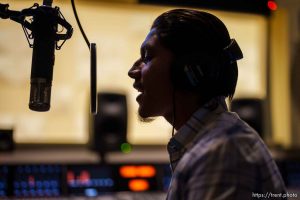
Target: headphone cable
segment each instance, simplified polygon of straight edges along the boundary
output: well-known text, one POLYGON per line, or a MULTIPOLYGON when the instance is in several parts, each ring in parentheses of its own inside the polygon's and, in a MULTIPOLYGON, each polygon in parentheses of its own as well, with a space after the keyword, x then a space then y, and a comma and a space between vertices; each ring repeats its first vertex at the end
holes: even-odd
POLYGON ((176 112, 175 97, 175 92, 173 89, 172 96, 172 102, 173 106, 172 119, 172 137, 173 137, 175 133, 174 134, 175 130, 175 120, 176 112))

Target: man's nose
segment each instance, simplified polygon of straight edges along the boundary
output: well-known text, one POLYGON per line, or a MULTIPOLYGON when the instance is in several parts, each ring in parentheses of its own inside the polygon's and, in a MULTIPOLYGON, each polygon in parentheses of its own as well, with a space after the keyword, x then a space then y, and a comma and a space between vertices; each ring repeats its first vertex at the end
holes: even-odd
POLYGON ((140 59, 136 61, 128 72, 128 76, 131 78, 135 79, 140 77, 141 69, 140 70, 141 59, 140 59))

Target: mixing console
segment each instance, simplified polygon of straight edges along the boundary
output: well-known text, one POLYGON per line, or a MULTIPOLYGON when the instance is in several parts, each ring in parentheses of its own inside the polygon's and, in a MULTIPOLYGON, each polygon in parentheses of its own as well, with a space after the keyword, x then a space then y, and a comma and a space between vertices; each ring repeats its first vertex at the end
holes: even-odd
POLYGON ((0 199, 8 198, 13 199, 63 199, 64 196, 67 199, 85 199, 86 197, 96 199, 114 199, 118 200, 125 199, 165 199, 166 192, 168 188, 171 177, 169 165, 165 164, 138 164, 112 164, 108 165, 92 164, 73 164, 67 165, 45 164, 6 165, 0 166, 0 199))

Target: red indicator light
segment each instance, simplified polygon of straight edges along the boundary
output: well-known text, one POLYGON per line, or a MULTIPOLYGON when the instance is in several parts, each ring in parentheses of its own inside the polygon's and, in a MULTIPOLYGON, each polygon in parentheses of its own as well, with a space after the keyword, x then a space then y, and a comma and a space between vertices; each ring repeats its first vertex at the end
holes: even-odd
POLYGON ((139 177, 148 178, 154 177, 156 174, 156 170, 153 166, 147 165, 143 166, 139 166, 138 171, 139 169, 139 177))
POLYGON ((277 6, 276 2, 269 0, 271 1, 268 1, 267 5, 269 9, 273 11, 277 10, 277 6))
POLYGON ((67 180, 69 184, 74 182, 75 180, 75 176, 73 172, 72 171, 68 171, 67 174, 67 180))
POLYGON ((30 175, 28 178, 28 182, 31 187, 34 187, 35 185, 35 180, 34 176, 30 175))
POLYGON ((133 179, 128 182, 128 186, 131 191, 145 191, 149 190, 149 182, 147 180, 143 179, 133 179))
POLYGON ((90 179, 90 173, 88 171, 84 170, 80 173, 79 179, 81 184, 85 184, 89 183, 90 179))
POLYGON ((149 178, 154 177, 156 174, 156 170, 153 166, 149 165, 133 166, 135 165, 126 165, 128 166, 124 166, 120 167, 119 171, 120 175, 124 178, 137 178, 135 177, 149 178))
POLYGON ((135 166, 131 166, 127 165, 129 166, 122 166, 119 170, 120 175, 124 178, 133 178, 137 176, 136 168, 135 166))

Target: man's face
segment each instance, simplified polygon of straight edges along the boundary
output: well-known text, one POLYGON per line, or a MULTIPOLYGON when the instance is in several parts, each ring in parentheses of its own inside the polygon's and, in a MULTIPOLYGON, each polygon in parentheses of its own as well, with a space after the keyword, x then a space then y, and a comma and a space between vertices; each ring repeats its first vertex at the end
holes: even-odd
POLYGON ((168 117, 172 112, 172 97, 173 89, 171 81, 170 72, 171 64, 173 57, 173 55, 170 50, 167 49, 161 45, 156 34, 155 35, 155 30, 152 29, 147 36, 141 47, 141 57, 134 63, 133 67, 129 70, 128 75, 135 80, 133 86, 136 90, 140 92, 136 99, 139 105, 139 115, 143 118, 153 117, 157 116, 161 116, 168 117))

